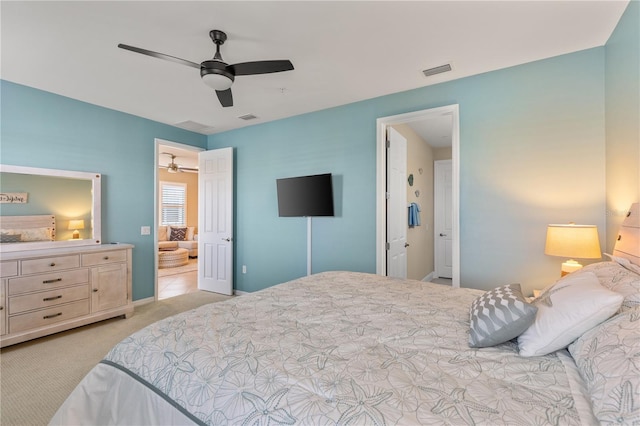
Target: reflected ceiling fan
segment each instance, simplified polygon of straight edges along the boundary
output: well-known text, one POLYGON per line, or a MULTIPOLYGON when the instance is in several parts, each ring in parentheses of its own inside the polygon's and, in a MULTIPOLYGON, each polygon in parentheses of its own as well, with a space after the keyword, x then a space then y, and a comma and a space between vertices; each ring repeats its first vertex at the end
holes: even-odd
POLYGON ((212 60, 206 60, 200 64, 165 54, 159 53, 136 47, 118 43, 118 47, 138 53, 170 61, 195 68, 200 69, 200 73, 203 80, 206 84, 214 89, 220 102, 223 107, 228 107, 233 106, 233 99, 231 90, 231 86, 236 76, 252 75, 272 73, 294 70, 292 63, 288 60, 274 60, 247 62, 229 65, 223 61, 220 52, 220 47, 227 39, 227 35, 223 31, 217 30, 211 30, 209 34, 213 42, 216 46, 216 52, 212 60))
POLYGON ((170 155, 171 159, 170 163, 166 166, 159 166, 165 169, 170 173, 187 172, 197 173, 199 168, 190 168, 181 166, 175 163, 176 155, 167 152, 163 152, 162 155, 170 155))

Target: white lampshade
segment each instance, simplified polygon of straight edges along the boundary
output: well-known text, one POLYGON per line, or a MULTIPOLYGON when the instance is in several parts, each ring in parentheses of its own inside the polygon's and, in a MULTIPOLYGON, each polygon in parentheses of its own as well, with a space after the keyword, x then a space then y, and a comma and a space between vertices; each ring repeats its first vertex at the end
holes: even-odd
POLYGON ((234 81, 223 75, 214 73, 210 73, 202 76, 202 81, 210 87, 218 91, 223 91, 229 89, 234 81))
POLYGON ((70 220, 69 223, 68 229, 71 230, 85 229, 84 228, 84 220, 80 219, 78 220, 70 220))
MULTIPOLYGON (((555 256, 570 258, 591 258, 589 259, 601 258, 597 227, 593 225, 559 224, 549 224, 547 230, 547 235, 545 247, 545 254, 555 256)), ((570 273, 582 267, 579 263, 573 260, 570 260, 562 264, 562 274, 570 273)))

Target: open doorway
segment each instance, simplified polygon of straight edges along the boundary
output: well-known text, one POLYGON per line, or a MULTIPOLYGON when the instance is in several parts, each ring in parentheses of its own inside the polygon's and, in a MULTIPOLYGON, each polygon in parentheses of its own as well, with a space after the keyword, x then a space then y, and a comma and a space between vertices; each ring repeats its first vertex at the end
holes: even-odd
POLYGON ((197 291, 198 245, 197 239, 198 229, 198 154, 203 149, 168 141, 156 139, 155 204, 155 217, 154 221, 156 261, 156 301, 179 295, 197 291))
POLYGON ((458 105, 442 107, 378 119, 377 201, 377 274, 388 275, 387 254, 394 244, 388 244, 388 225, 400 217, 406 230, 405 243, 398 246, 400 250, 406 250, 405 254, 395 254, 394 258, 407 259, 406 275, 410 278, 437 282, 438 276, 450 278, 451 286, 458 287, 460 273, 459 250, 459 201, 459 138, 458 105), (406 176, 402 181, 402 185, 392 185, 387 170, 388 160, 394 156, 392 147, 387 145, 387 130, 392 127, 399 134, 407 149, 406 176), (450 174, 445 198, 448 199, 450 210, 446 222, 447 230, 443 230, 435 217, 442 207, 437 202, 440 189, 435 187, 435 163, 450 161, 450 174), (407 223, 407 208, 413 204, 419 207, 419 225, 407 223), (446 260, 450 269, 443 273, 442 260, 438 269, 439 251, 444 246, 448 248, 446 260), (400 216, 389 212, 388 206, 395 199, 402 203, 400 216), (407 191, 400 197, 393 197, 393 192, 407 191))

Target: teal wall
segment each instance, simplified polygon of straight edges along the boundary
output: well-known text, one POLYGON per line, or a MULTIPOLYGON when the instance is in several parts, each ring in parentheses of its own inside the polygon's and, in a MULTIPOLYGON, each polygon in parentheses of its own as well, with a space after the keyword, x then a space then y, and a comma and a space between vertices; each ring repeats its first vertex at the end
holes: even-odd
POLYGON ((598 225, 602 236, 605 224, 604 105, 604 47, 588 50, 445 83, 210 136, 209 149, 231 146, 236 148, 236 254, 235 282, 238 290, 253 291, 306 274, 306 221, 300 218, 278 218, 277 212, 275 178, 329 172, 337 177, 336 187, 337 217, 314 219, 313 252, 314 272, 335 269, 375 272, 375 246, 376 118, 451 104, 460 104, 460 154, 461 284, 468 287, 491 288, 501 284, 519 282, 528 290, 546 285, 558 277, 561 260, 543 255, 546 224, 573 221, 598 225), (241 274, 241 265, 247 265, 247 274, 241 274))
POLYGON ((640 202, 640 2, 635 0, 630 2, 615 30, 606 44, 605 86, 606 96, 606 168, 607 212, 607 238, 606 251, 612 253, 618 230, 630 205, 635 202, 640 202))
POLYGON ((461 167, 461 257, 463 286, 485 288, 517 281, 527 290, 538 288, 557 278, 561 260, 543 255, 545 228, 548 223, 570 221, 597 224, 605 249, 607 213, 605 187, 609 173, 616 165, 617 133, 632 138, 624 147, 637 148, 637 54, 638 2, 631 3, 608 45, 541 61, 215 135, 209 137, 1 80, 0 161, 7 164, 102 173, 103 240, 134 243, 134 300, 153 296, 153 257, 154 235, 140 236, 140 226, 153 224, 154 137, 211 149, 228 146, 235 147, 235 287, 241 291, 254 291, 306 273, 306 219, 277 217, 275 178, 329 172, 334 174, 336 217, 314 219, 314 271, 342 269, 375 272, 375 120, 382 117, 451 104, 460 105, 461 167), (625 102, 631 115, 620 115, 608 110, 614 104, 625 102), (247 265, 247 274, 241 274, 241 265, 247 265))
POLYGON ((140 236, 140 226, 153 226, 154 210, 154 185, 155 151, 154 137, 205 148, 207 142, 205 136, 148 120, 2 80, 0 84, 1 108, 0 127, 0 161, 5 164, 102 173, 102 237, 105 242, 125 242, 134 244, 133 259, 133 300, 154 296, 154 234, 146 236, 140 236))

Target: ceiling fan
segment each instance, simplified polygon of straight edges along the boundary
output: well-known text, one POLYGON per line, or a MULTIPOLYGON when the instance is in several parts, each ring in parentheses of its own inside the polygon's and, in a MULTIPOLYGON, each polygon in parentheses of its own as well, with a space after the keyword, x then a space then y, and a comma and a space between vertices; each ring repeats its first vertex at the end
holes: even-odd
POLYGON ((177 156, 173 154, 165 152, 161 154, 168 155, 172 158, 171 159, 170 163, 166 166, 160 166, 160 168, 165 168, 169 173, 188 172, 196 173, 198 172, 198 168, 190 168, 181 166, 175 163, 175 158, 177 158, 177 156))
POLYGON ((159 53, 136 47, 118 43, 118 47, 138 53, 170 61, 195 68, 200 69, 201 77, 206 84, 214 89, 220 102, 223 107, 228 107, 233 106, 233 99, 231 90, 231 86, 236 76, 264 74, 294 70, 292 63, 288 60, 274 60, 247 62, 234 64, 229 65, 223 61, 220 52, 220 47, 227 39, 227 35, 223 31, 217 30, 211 30, 209 34, 213 42, 216 46, 216 52, 212 60, 206 60, 200 64, 165 54, 159 53))

